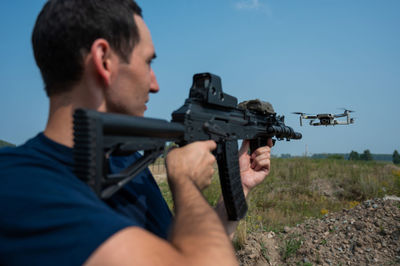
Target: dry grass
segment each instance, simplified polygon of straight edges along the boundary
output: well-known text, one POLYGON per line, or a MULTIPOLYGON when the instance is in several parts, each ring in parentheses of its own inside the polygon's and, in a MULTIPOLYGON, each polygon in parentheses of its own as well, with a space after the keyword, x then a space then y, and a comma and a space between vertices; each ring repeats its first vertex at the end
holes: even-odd
MULTIPOLYGON (((248 233, 258 231, 282 231, 285 226, 292 226, 310 217, 321 217, 330 212, 334 212, 346 208, 352 208, 364 200, 391 195, 400 196, 400 168, 390 163, 354 161, 327 159, 293 158, 287 159, 273 158, 272 163, 272 169, 270 174, 264 182, 253 190, 248 199, 249 210, 246 218, 241 221, 237 229, 235 243, 239 248, 245 240, 248 233)), ((215 205, 220 196, 220 191, 218 175, 216 174, 210 187, 205 190, 204 194, 211 205, 215 205)), ((171 208, 173 204, 166 180, 158 180, 163 194, 171 208)))

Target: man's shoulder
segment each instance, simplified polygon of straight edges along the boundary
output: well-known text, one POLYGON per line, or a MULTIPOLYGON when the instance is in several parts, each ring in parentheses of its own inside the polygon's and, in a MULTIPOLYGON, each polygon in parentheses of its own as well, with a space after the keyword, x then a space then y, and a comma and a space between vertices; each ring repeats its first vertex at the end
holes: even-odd
POLYGON ((20 167, 32 165, 39 166, 43 164, 48 164, 51 159, 46 156, 39 151, 31 148, 25 144, 15 147, 8 147, 0 149, 0 171, 5 169, 9 169, 13 168, 17 170, 23 170, 20 167))
POLYGON ((16 147, 9 147, 0 149, 0 182, 3 184, 0 187, 0 195, 12 197, 26 196, 30 195, 34 198, 43 193, 43 195, 50 195, 56 191, 60 196, 79 191, 85 193, 91 192, 89 188, 73 174, 73 163, 72 152, 67 149, 64 151, 58 151, 51 145, 44 143, 38 136, 28 141, 24 144, 16 147))
POLYGON ((43 133, 39 133, 38 135, 30 139, 24 144, 14 147, 7 147, 0 149, 0 170, 6 168, 17 168, 26 166, 27 167, 39 168, 45 165, 61 166, 62 165, 72 165, 73 161, 72 154, 72 149, 71 149, 60 144, 56 143, 45 137, 43 133))

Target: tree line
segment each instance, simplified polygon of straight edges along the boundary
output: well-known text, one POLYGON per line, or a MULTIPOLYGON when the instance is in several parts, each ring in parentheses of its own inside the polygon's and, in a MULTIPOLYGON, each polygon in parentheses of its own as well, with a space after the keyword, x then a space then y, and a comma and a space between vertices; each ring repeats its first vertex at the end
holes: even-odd
MULTIPOLYGON (((373 157, 370 151, 367 149, 361 154, 355 151, 351 151, 351 152, 349 155, 348 160, 357 160, 368 161, 372 161, 373 159, 373 157)), ((400 164, 400 155, 397 150, 395 150, 392 155, 392 162, 395 164, 400 164)))
MULTIPOLYGON (((372 160, 381 161, 391 161, 395 164, 400 164, 400 155, 398 151, 396 150, 391 154, 372 154, 368 149, 363 152, 364 153, 359 153, 355 151, 351 151, 351 153, 319 153, 313 154, 308 157, 315 159, 334 159, 348 160, 369 161, 374 161, 372 160)), ((288 153, 284 153, 279 156, 273 155, 271 156, 274 157, 286 158, 290 158, 294 157, 292 155, 288 153)))

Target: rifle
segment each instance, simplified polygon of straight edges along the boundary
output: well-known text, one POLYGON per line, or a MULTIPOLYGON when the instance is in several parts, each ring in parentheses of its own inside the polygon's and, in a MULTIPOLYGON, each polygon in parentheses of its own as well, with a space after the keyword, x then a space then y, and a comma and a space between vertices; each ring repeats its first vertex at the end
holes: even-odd
POLYGON ((217 149, 213 152, 216 157, 218 166, 222 193, 229 220, 239 220, 244 217, 247 211, 247 206, 242 187, 238 159, 238 139, 249 139, 251 152, 261 146, 265 146, 268 138, 275 137, 279 140, 301 139, 302 135, 284 124, 284 116, 277 116, 270 103, 254 100, 244 102, 238 105, 237 98, 223 92, 220 77, 209 73, 202 73, 193 75, 193 84, 190 90, 189 96, 182 107, 173 112, 171 123, 165 120, 99 112, 85 109, 77 109, 74 113, 74 148, 75 170, 76 175, 90 186, 100 198, 105 199, 110 197, 163 153, 166 142, 174 142, 180 146, 196 141, 213 139, 217 144, 217 149), (108 174, 108 158, 113 155, 126 155, 138 151, 143 151, 143 156, 125 169, 118 173, 108 174))

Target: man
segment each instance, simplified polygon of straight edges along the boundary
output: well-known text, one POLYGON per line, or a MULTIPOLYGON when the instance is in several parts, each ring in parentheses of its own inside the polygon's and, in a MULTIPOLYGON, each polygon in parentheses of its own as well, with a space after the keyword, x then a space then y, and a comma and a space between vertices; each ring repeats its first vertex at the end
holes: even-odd
MULTIPOLYGON (((77 108, 90 108, 98 111, 143 116, 150 93, 155 93, 160 89, 150 63, 156 57, 150 33, 142 18, 141 10, 133 0, 48 0, 38 17, 32 35, 32 42, 36 61, 42 75, 50 102, 49 118, 44 131, 17 148, 7 148, 0 151, 0 201, 2 213, 0 220, 0 264, 7 265, 236 265, 237 261, 228 235, 232 235, 236 226, 236 222, 229 222, 222 202, 213 210, 199 192, 210 183, 215 159, 211 152, 217 145, 212 141, 197 142, 170 151, 166 159, 168 180, 174 200, 175 216, 172 222, 172 216, 150 172, 146 170, 106 201, 100 200, 88 186, 73 174, 73 160, 72 113, 77 108)), ((240 154, 240 168, 245 195, 264 179, 270 168, 270 147, 261 147, 251 155, 247 154, 248 142, 244 142, 240 154)), ((131 156, 111 158, 110 168, 116 171, 140 156, 135 154, 131 156)))

